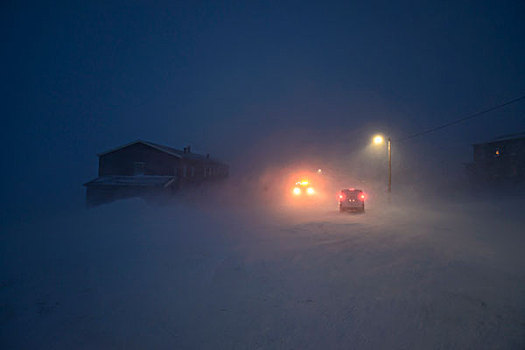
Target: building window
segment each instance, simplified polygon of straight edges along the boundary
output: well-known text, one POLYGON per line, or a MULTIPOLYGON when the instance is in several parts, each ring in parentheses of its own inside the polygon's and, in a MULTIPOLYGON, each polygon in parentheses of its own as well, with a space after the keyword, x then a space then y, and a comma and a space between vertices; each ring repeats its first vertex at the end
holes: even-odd
POLYGON ((194 177, 195 175, 195 169, 192 165, 191 170, 191 177, 194 177))
POLYGON ((185 164, 183 167, 183 175, 181 175, 185 178, 187 175, 187 167, 185 164))
POLYGON ((145 167, 145 163, 143 162, 134 162, 133 174, 136 175, 144 175, 145 167))

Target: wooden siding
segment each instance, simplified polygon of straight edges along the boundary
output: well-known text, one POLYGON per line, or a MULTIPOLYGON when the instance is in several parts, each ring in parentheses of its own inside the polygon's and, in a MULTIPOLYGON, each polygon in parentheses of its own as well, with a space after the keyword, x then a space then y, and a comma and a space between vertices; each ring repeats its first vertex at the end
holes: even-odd
POLYGON ((137 175, 136 170, 137 163, 143 163, 143 175, 165 175, 172 176, 176 175, 176 169, 180 167, 183 163, 181 159, 177 157, 140 143, 136 143, 126 147, 122 148, 110 153, 99 156, 99 176, 121 175, 130 176, 137 175))

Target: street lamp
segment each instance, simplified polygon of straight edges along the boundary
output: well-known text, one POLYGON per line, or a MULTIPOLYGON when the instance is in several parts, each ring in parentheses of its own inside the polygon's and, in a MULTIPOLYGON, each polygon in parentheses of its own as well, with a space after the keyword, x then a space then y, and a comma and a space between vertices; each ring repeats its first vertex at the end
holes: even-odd
POLYGON ((373 137, 373 143, 377 145, 382 144, 384 141, 384 137, 381 135, 377 135, 373 137))
MULTIPOLYGON (((391 141, 390 136, 387 140, 388 158, 388 191, 390 194, 391 190, 391 141)), ((379 145, 384 143, 385 141, 383 136, 381 135, 375 135, 372 140, 375 145, 379 145)))

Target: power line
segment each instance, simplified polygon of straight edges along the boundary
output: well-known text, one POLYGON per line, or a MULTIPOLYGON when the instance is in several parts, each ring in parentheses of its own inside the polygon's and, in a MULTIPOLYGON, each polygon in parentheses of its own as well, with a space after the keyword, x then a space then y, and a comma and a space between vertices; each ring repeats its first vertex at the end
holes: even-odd
POLYGON ((420 136, 442 129, 453 125, 458 124, 467 120, 475 118, 495 110, 517 102, 525 99, 525 95, 519 97, 514 99, 492 107, 475 113, 467 116, 447 123, 436 127, 419 132, 405 137, 397 140, 398 142, 403 141, 414 138, 420 136))

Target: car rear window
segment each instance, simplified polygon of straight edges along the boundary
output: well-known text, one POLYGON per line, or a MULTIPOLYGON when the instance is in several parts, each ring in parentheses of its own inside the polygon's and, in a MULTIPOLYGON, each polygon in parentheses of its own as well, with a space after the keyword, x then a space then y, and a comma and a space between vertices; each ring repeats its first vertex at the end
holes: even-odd
POLYGON ((358 190, 345 190, 342 192, 344 192, 348 199, 358 199, 358 198, 362 191, 358 190))

